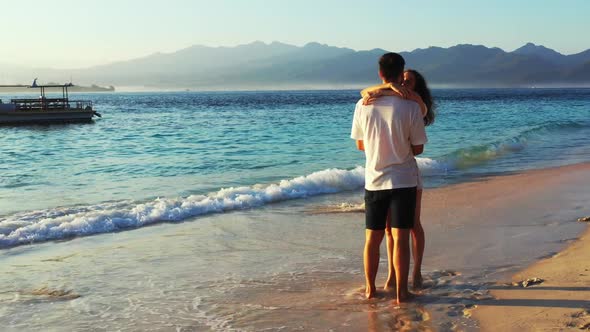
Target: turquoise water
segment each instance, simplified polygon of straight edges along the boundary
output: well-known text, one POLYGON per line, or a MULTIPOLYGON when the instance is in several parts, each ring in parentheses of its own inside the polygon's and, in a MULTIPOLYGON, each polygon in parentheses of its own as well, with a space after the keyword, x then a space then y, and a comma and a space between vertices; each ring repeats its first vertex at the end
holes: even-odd
MULTIPOLYGON (((126 93, 79 95, 75 98, 93 100, 103 117, 91 124, 0 127, 0 248, 35 242, 124 230, 164 221, 181 221, 201 215, 258 207, 274 202, 362 189, 364 158, 349 138, 352 115, 359 91, 337 91, 126 93)), ((427 187, 469 180, 480 176, 590 161, 590 89, 493 89, 473 90, 434 90, 439 113, 436 122, 427 129, 430 141, 419 161, 427 187)))

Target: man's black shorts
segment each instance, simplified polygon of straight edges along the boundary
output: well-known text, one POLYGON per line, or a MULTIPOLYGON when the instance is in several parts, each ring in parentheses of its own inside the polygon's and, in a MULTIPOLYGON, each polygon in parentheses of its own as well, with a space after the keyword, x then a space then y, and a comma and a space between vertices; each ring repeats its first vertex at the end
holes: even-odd
POLYGON ((391 227, 394 228, 408 229, 413 228, 415 215, 416 203, 416 186, 409 188, 400 188, 394 189, 373 191, 365 190, 365 200, 366 228, 373 230, 384 230, 386 227, 386 222, 388 211, 391 211, 391 227))

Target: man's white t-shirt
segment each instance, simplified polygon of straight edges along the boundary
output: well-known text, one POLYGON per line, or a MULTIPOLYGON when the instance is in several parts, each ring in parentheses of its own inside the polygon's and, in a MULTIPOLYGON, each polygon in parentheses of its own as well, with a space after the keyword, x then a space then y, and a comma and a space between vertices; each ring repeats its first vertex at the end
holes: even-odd
POLYGON ((373 105, 362 106, 362 99, 356 104, 351 133, 351 138, 357 140, 363 140, 366 158, 365 175, 365 189, 373 191, 417 186, 418 176, 418 168, 411 147, 413 145, 424 145, 427 141, 423 119, 420 107, 416 102, 406 100, 393 96, 386 96, 377 99, 373 105))

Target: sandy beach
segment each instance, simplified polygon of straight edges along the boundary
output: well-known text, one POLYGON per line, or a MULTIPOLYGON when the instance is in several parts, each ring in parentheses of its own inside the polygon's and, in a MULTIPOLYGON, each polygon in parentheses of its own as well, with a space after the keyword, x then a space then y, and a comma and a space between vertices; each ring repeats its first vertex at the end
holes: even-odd
POLYGON ((480 304, 480 308, 474 311, 474 317, 479 320, 482 331, 535 331, 590 330, 590 228, 580 239, 576 240, 566 249, 529 267, 513 276, 511 282, 499 283, 488 287, 495 299, 490 301, 485 301, 480 304), (535 279, 532 285, 523 288, 521 281, 535 279))
MULTIPOLYGON (((579 238, 560 239, 567 247, 561 251, 551 254, 508 278, 499 281, 487 287, 494 299, 481 301, 473 311, 473 315, 482 331, 541 331, 590 330, 590 228, 579 238), (528 280, 531 284, 524 287, 521 282, 528 280)), ((588 164, 575 165, 550 169, 531 171, 520 174, 495 178, 489 182, 484 194, 475 191, 479 184, 463 184, 463 195, 447 195, 444 204, 468 204, 467 199, 472 198, 484 199, 486 203, 477 207, 489 211, 503 207, 505 212, 510 210, 517 211, 519 207, 510 208, 505 204, 512 204, 527 196, 531 198, 526 208, 539 209, 541 205, 556 204, 567 190, 571 194, 578 192, 579 198, 586 199, 586 203, 581 205, 563 206, 555 206, 555 211, 552 217, 559 215, 573 223, 579 218, 588 217, 588 193, 579 192, 589 182, 590 168, 588 164), (577 217, 572 211, 579 211, 577 217), (509 189, 502 194, 503 189, 509 189)), ((428 202, 431 208, 439 201, 435 199, 428 202)), ((579 224, 589 224, 578 220, 579 224)), ((463 211, 462 216, 467 216, 463 211)))

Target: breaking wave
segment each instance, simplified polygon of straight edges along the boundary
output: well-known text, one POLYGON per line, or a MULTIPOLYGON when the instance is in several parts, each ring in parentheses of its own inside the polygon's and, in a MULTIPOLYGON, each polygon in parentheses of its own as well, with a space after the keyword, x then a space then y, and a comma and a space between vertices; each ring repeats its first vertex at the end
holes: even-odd
POLYGON ((225 188, 207 195, 195 195, 177 198, 160 198, 142 203, 125 202, 105 203, 89 206, 57 208, 19 213, 0 218, 0 247, 8 247, 25 244, 103 233, 113 232, 140 227, 160 222, 176 222, 203 215, 257 207, 272 203, 294 199, 346 191, 362 188, 364 184, 364 168, 360 166, 352 170, 330 169, 316 172, 309 175, 281 181, 278 183, 245 187, 225 188))
POLYGON ((459 149, 447 155, 441 157, 436 160, 425 158, 417 158, 419 164, 423 175, 440 175, 452 170, 459 170, 474 167, 509 154, 517 152, 525 149, 530 139, 536 137, 547 134, 554 131, 588 128, 587 124, 571 121, 564 121, 566 122, 549 123, 528 129, 513 137, 489 143, 471 146, 467 148, 459 149))

